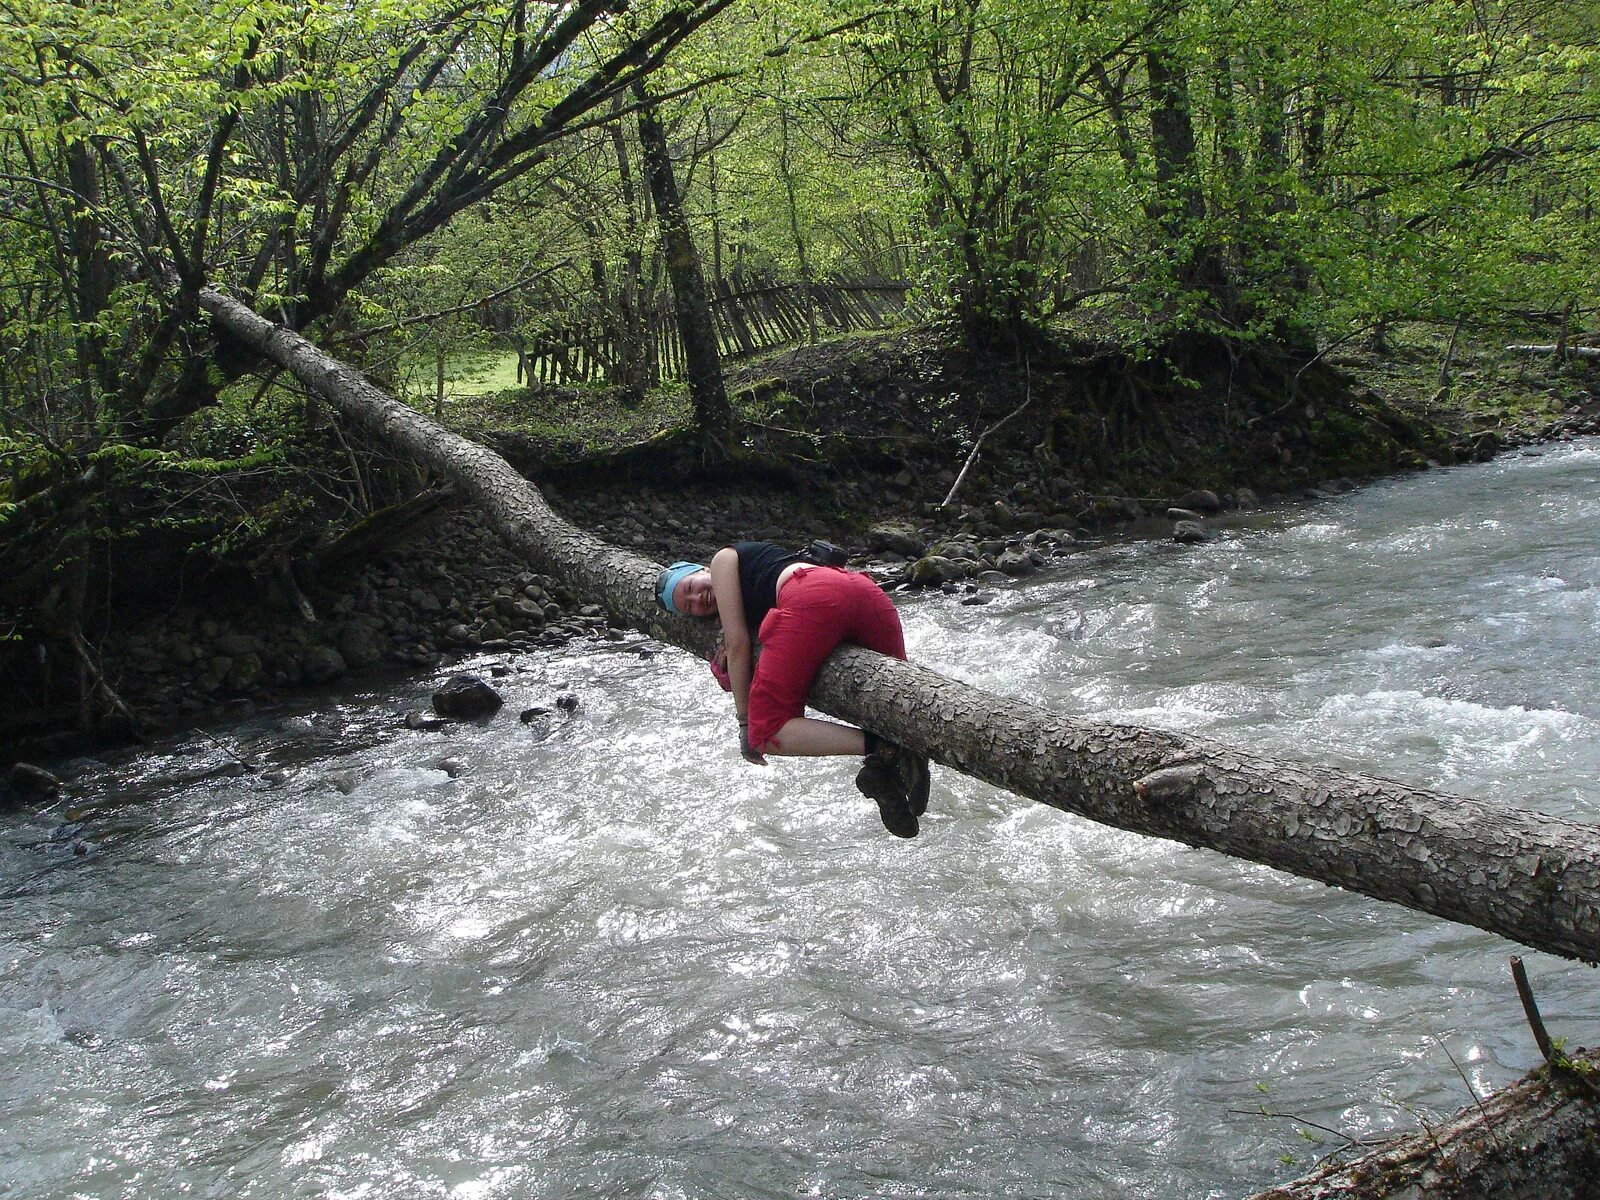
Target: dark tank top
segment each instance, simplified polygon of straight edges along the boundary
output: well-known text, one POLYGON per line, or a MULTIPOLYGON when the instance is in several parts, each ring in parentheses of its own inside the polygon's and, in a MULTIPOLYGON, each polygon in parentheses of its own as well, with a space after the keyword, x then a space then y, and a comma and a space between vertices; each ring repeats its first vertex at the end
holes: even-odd
POLYGON ((783 569, 794 563, 806 561, 802 556, 768 542, 740 542, 733 545, 738 557, 738 571, 742 601, 748 633, 752 640, 757 639, 762 620, 776 603, 777 580, 783 569))

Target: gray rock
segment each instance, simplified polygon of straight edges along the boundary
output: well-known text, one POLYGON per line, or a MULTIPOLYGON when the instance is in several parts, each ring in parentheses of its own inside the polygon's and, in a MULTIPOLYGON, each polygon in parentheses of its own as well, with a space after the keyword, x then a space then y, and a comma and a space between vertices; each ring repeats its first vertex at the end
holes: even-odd
POLYGON ((1242 508, 1253 508, 1259 506, 1260 502, 1258 495, 1251 488, 1243 487, 1237 490, 1235 494, 1235 503, 1242 508))
POLYGON ((1210 541, 1210 535, 1199 522, 1191 521, 1179 521, 1174 525, 1173 532, 1174 540, 1181 543, 1192 544, 1204 543, 1210 541))
POLYGON ((6 779, 11 794, 22 800, 51 800, 58 796, 62 785, 60 779, 50 772, 33 764, 18 762, 11 769, 6 779))
POLYGON ((1168 518, 1175 521, 1200 521, 1204 519, 1200 513, 1190 509, 1178 507, 1169 507, 1165 513, 1168 518))
POLYGON ((454 719, 469 719, 491 715, 503 705, 503 699, 489 684, 476 676, 459 675, 451 678, 432 696, 433 710, 442 716, 454 719))
POLYGON ((897 553, 912 558, 920 557, 926 551, 926 542, 915 529, 905 525, 884 523, 871 526, 865 535, 868 548, 873 551, 897 553))
POLYGON ((579 697, 574 693, 567 692, 557 696, 555 703, 557 708, 569 714, 576 711, 579 706, 579 697))
POLYGON ((518 625, 527 625, 542 626, 545 622, 545 614, 543 609, 540 605, 529 599, 518 599, 513 604, 510 616, 518 625))
POLYGON ((475 644, 478 639, 469 626, 463 623, 456 623, 449 626, 445 632, 445 636, 449 641, 468 646, 475 644))
POLYGON ((407 728, 418 730, 435 730, 444 727, 450 723, 446 719, 421 711, 412 711, 405 714, 404 723, 407 728))
POLYGON ((340 677, 347 673, 348 665, 339 651, 330 646, 314 646, 307 651, 302 662, 302 673, 305 680, 313 684, 327 682, 340 677))
POLYGON ((910 571, 910 582, 919 585, 935 585, 965 578, 967 574, 967 567, 954 559, 938 555, 930 555, 921 558, 912 564, 910 571))
POLYGON ((1203 489, 1198 489, 1187 492, 1176 500, 1176 506, 1201 512, 1215 512, 1221 509, 1221 501, 1217 494, 1211 490, 1203 489))
POLYGON ((437 762, 437 767, 453 779, 457 778, 468 771, 468 765, 465 760, 455 757, 447 757, 437 762))
POLYGON ((263 664, 260 655, 253 652, 246 652, 235 657, 224 679, 225 686, 231 691, 246 691, 258 683, 261 677, 263 664))
POLYGON ((351 620, 340 629, 338 650, 348 666, 356 668, 363 668, 379 662, 390 649, 388 640, 380 635, 376 629, 366 621, 351 620))
POLYGON ((507 635, 507 628, 498 619, 490 618, 482 622, 478 631, 478 636, 482 642, 503 642, 507 635))
POLYGON ((1008 550, 999 556, 995 564, 1001 572, 1009 576, 1020 577, 1030 575, 1039 571, 1039 566, 1027 552, 1019 550, 1008 550))
POLYGON ((251 653, 259 653, 262 648, 261 639, 232 631, 216 639, 215 648, 220 655, 233 657, 251 653))
POLYGON ((960 561, 975 562, 981 557, 977 545, 971 541, 958 538, 954 538, 935 545, 930 548, 929 556, 946 558, 960 561))

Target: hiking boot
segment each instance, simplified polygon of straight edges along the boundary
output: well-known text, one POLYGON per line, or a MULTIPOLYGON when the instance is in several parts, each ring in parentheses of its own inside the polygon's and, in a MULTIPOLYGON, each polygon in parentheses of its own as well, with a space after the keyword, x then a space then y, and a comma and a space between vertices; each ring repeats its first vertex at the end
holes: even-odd
POLYGON ((906 797, 914 815, 921 817, 927 811, 931 781, 927 758, 875 734, 868 734, 869 760, 877 759, 884 768, 894 773, 899 789, 906 797))
POLYGON ((917 816, 900 780, 896 767, 881 752, 866 756, 855 781, 859 791, 877 803, 883 825, 894 836, 910 839, 918 835, 917 816))
POLYGON ((930 794, 931 780, 928 758, 902 748, 895 766, 897 778, 914 815, 920 817, 926 813, 930 794))

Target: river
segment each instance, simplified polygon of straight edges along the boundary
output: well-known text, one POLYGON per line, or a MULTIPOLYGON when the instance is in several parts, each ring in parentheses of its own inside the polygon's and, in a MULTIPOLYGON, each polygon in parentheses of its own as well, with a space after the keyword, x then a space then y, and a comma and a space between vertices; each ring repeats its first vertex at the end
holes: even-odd
MULTIPOLYGON (((1227 858, 1096 826, 936 768, 933 807, 917 841, 889 838, 839 762, 741 763, 730 710, 701 663, 630 640, 505 660, 498 719, 434 732, 405 729, 397 714, 426 706, 434 675, 268 715, 96 763, 68 764, 85 818, 64 828, 62 811, 0 817, 0 1194, 17 1197, 1061 1197, 1233 1197, 1299 1173, 1342 1140, 1454 1110, 1535 1063, 1501 939, 1227 858), (520 722, 517 712, 568 691, 580 704, 520 722)), ((981 686, 1068 712, 1148 723, 1586 821, 1600 817, 1600 443, 1593 439, 1405 479, 1239 521, 1210 546, 1133 541, 1084 551, 974 607, 943 596, 901 597, 911 657, 981 686)), ((1586 1045, 1600 1037, 1594 972, 1530 951, 1529 969, 1552 1033, 1586 1045)))

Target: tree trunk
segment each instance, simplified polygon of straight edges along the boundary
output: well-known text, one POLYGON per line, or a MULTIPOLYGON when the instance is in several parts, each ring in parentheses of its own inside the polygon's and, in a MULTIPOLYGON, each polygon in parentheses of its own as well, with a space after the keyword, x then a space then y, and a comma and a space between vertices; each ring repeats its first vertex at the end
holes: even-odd
POLYGON ((1568 1068, 1540 1067, 1517 1083, 1462 1109, 1450 1120, 1398 1138, 1379 1149, 1343 1162, 1327 1163, 1303 1177, 1257 1194, 1249 1200, 1375 1200, 1404 1197, 1408 1200, 1593 1200, 1600 1192, 1600 1106, 1594 1086, 1576 1072, 1600 1078, 1600 1054, 1589 1052, 1568 1068))
POLYGON ((648 184, 655 203, 664 257, 673 293, 677 325, 685 356, 686 373, 697 429, 706 438, 720 442, 734 422, 722 374, 717 335, 699 261, 676 180, 665 133, 642 83, 635 83, 635 94, 644 106, 638 116, 640 142, 648 184))
MULTIPOLYGON (((1209 848, 1487 930, 1564 957, 1600 962, 1600 842, 1594 827, 1333 769, 1284 763, 1179 734, 1060 716, 1018 700, 997 697, 915 665, 842 646, 821 670, 809 698, 816 707, 889 736, 936 761, 1022 795, 1109 825, 1209 848)), ((448 431, 381 392, 356 371, 211 288, 199 300, 218 325, 267 356, 380 440, 446 478, 536 570, 562 577, 575 592, 606 607, 613 619, 696 653, 709 655, 712 631, 703 623, 669 617, 656 606, 652 586, 660 565, 597 539, 559 518, 534 487, 495 453, 448 431)))

